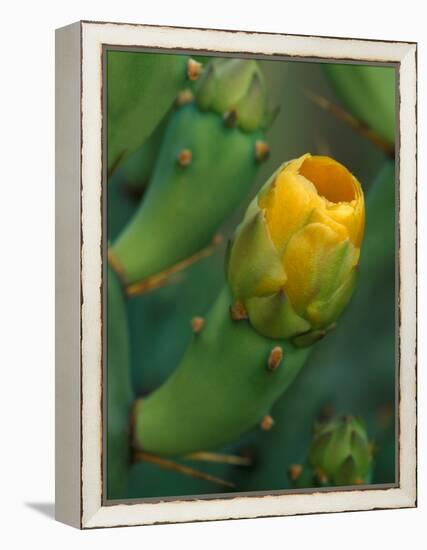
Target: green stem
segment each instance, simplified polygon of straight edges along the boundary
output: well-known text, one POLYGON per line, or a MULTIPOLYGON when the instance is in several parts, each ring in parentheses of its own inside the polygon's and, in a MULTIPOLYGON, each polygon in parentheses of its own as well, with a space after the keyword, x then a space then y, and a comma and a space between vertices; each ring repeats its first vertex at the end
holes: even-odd
POLYGON ((165 384, 147 398, 137 400, 134 407, 134 427, 133 442, 136 448, 163 456, 179 455, 215 448, 233 440, 254 426, 260 423, 264 415, 268 413, 276 399, 284 392, 304 364, 309 354, 310 348, 298 349, 287 342, 268 339, 257 333, 246 320, 232 321, 229 312, 231 300, 229 291, 226 286, 219 296, 207 318, 201 332, 195 335, 181 363, 165 384), (278 346, 283 349, 283 358, 277 368, 268 368, 271 351, 278 346))

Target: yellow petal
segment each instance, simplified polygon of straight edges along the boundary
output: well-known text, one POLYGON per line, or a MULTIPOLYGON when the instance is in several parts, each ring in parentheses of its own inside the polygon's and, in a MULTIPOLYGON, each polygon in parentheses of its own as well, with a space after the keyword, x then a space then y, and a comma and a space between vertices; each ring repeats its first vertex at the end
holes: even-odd
POLYGON ((294 234, 306 224, 312 221, 322 221, 341 235, 343 239, 349 238, 355 246, 360 247, 363 236, 364 226, 364 202, 362 189, 358 181, 343 165, 328 157, 306 154, 283 165, 275 179, 268 187, 259 194, 259 207, 265 210, 265 217, 272 240, 281 255, 284 251, 290 238, 294 234))
MULTIPOLYGON (((325 225, 329 227, 339 236, 341 240, 345 240, 349 238, 349 233, 348 224, 344 224, 339 221, 335 220, 333 215, 331 215, 330 211, 326 211, 321 208, 316 208, 312 213, 309 220, 310 223, 320 223, 325 225)), ((351 218, 353 218, 353 211, 351 208, 351 218)))
POLYGON ((304 160, 299 169, 299 173, 313 183, 316 188, 318 193, 332 203, 349 202, 353 201, 356 197, 360 189, 360 184, 348 170, 342 165, 333 159, 325 156, 307 156, 304 160))
POLYGON ((265 209, 265 217, 271 238, 274 244, 280 253, 284 250, 289 239, 293 234, 307 223, 314 208, 319 207, 321 204, 315 188, 308 180, 299 176, 295 170, 295 166, 290 162, 278 176, 271 186, 269 191, 261 196, 259 202, 260 208, 265 209))
POLYGON ((299 315, 304 315, 308 304, 316 298, 321 291, 324 277, 331 268, 330 259, 333 253, 342 242, 341 236, 328 226, 322 223, 311 223, 299 231, 290 239, 283 258, 283 265, 287 276, 287 280, 284 288, 292 304, 299 315))
POLYGON ((364 198, 362 189, 358 181, 349 170, 332 158, 321 156, 305 156, 303 162, 299 168, 299 173, 310 181, 315 186, 320 197, 324 198, 324 208, 330 217, 347 227, 350 239, 356 247, 360 247, 363 237, 365 220, 364 215, 364 198))
POLYGON ((354 245, 359 249, 362 243, 364 235, 365 223, 365 214, 364 197, 362 192, 358 200, 355 207, 355 215, 354 213, 355 218, 353 239, 354 245))
POLYGON ((348 236, 354 242, 354 235, 357 230, 357 220, 356 220, 354 204, 352 203, 341 203, 327 207, 324 211, 326 216, 335 221, 337 225, 341 225, 344 229, 345 228, 348 236))

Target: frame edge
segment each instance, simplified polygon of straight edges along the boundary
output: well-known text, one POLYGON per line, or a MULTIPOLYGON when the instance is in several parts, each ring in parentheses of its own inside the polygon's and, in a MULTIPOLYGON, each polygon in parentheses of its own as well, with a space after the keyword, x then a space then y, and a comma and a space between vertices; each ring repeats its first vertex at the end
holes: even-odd
POLYGON ((81 26, 79 22, 55 30, 55 516, 57 520, 81 529, 81 429, 80 406, 81 402, 80 349, 80 186, 81 126, 80 122, 81 90, 81 26))

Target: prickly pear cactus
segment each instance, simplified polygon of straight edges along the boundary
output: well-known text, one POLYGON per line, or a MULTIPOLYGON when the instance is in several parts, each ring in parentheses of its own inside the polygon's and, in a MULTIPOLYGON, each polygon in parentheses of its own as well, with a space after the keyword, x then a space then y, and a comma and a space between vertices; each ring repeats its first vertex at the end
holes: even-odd
POLYGON ((215 301, 223 285, 223 267, 220 263, 224 253, 224 245, 221 245, 214 254, 188 267, 174 283, 128 299, 126 305, 128 314, 133 384, 137 395, 145 396, 157 389, 171 374, 193 339, 191 322, 194 317, 205 316, 215 301))
MULTIPOLYGON (((230 108, 220 114, 215 103, 215 111, 203 102, 209 75, 203 82, 203 86, 196 93, 195 100, 181 101, 181 105, 169 119, 145 200, 132 220, 112 245, 110 251, 126 283, 131 284, 160 273, 197 253, 211 243, 218 227, 237 205, 252 183, 259 164, 267 157, 268 149, 264 141, 265 118, 254 111, 252 119, 245 111, 246 103, 260 105, 260 112, 267 112, 266 96, 264 88, 253 90, 252 82, 262 82, 262 77, 256 62, 227 60, 221 66, 233 63, 234 80, 228 85, 228 72, 215 77, 215 84, 223 83, 216 93, 224 93, 235 86, 239 93, 239 112, 234 110, 231 121, 228 115, 230 108), (245 131, 239 127, 239 116, 240 108, 245 124, 245 131), (246 78, 236 78, 242 73, 246 78), (204 105, 201 111, 200 102, 204 105)), ((221 106, 229 105, 226 100, 221 106)))
POLYGON ((225 287, 206 319, 198 318, 193 325, 194 337, 178 368, 160 389, 136 402, 133 413, 134 446, 157 455, 179 455, 212 448, 228 443, 258 424, 266 431, 274 424, 268 412, 276 400, 287 388, 307 359, 310 347, 318 338, 318 331, 324 331, 337 319, 350 298, 347 282, 358 262, 364 222, 364 203, 360 184, 343 166, 330 159, 306 155, 296 161, 292 161, 270 179, 250 205, 229 252, 228 279, 231 289, 225 287), (312 202, 308 219, 304 202, 295 197, 294 223, 284 227, 282 215, 288 207, 287 195, 297 197, 298 189, 305 196, 310 196, 312 202), (288 252, 295 237, 308 245, 301 260, 309 263, 309 269, 294 271, 297 258, 288 264, 288 252), (257 316, 253 317, 252 301, 255 297, 268 302, 262 307, 271 320, 260 328, 257 316), (325 313, 321 306, 323 296, 318 297, 319 277, 332 299, 341 302, 325 313), (277 307, 273 300, 277 295, 285 307, 277 307), (311 237, 313 230, 319 236, 311 237))
POLYGON ((136 212, 152 175, 168 119, 169 112, 146 140, 116 168, 109 178, 108 184, 107 207, 107 238, 109 243, 113 242, 121 232, 136 212))
POLYGON ((147 187, 153 172, 169 118, 174 109, 172 107, 147 139, 130 155, 124 160, 120 167, 122 173, 127 185, 133 192, 142 194, 147 187))
MULTIPOLYGON (((201 58, 189 63, 187 56, 169 56, 172 68, 155 81, 173 79, 152 103, 151 122, 136 122, 149 95, 119 87, 111 92, 132 98, 134 110, 112 117, 110 129, 130 142, 109 151, 108 222, 110 272, 108 276, 108 373, 107 458, 108 498, 176 496, 229 490, 250 491, 394 481, 395 454, 393 349, 394 289, 394 175, 393 164, 389 159, 377 179, 362 186, 341 163, 322 155, 301 155, 311 138, 304 134, 303 106, 295 63, 289 63, 280 88, 282 113, 278 115, 282 136, 276 132, 270 159, 262 167, 262 179, 272 173, 241 218, 252 182, 270 151, 264 136, 272 119, 268 104, 279 81, 276 64, 245 60, 201 58), (311 427, 326 403, 340 416, 349 410, 366 419, 366 429, 347 419, 323 422, 313 444, 311 427), (230 219, 221 229, 232 236, 226 252, 225 284, 222 266, 226 243, 213 249, 212 240, 224 220, 230 219), (364 224, 364 195, 367 190, 367 239, 361 248, 364 224), (374 462, 366 434, 375 439, 376 452, 374 462), (239 204, 243 210, 228 218, 239 204), (125 125, 134 129, 129 137, 125 125), (284 159, 297 157, 281 166, 284 159)), ((391 70, 359 71, 354 67, 335 66, 327 73, 347 108, 382 139, 394 145, 394 119, 391 104, 391 70), (360 104, 362 94, 370 100, 360 104)), ((310 117, 310 131, 322 128, 323 120, 310 117)), ((361 167, 356 152, 351 167, 361 167)), ((379 164, 376 152, 369 162, 379 164)))
POLYGON ((247 321, 234 321, 230 315, 231 298, 226 288, 221 294, 203 325, 197 328, 192 341, 179 367, 161 388, 149 396, 138 401, 134 410, 135 428, 134 441, 136 446, 150 452, 163 455, 180 455, 196 451, 215 448, 231 441, 255 425, 260 423, 269 412, 272 404, 291 382, 305 362, 308 353, 307 349, 297 349, 286 342, 278 342, 263 337, 253 330, 247 321))
POLYGON ((324 68, 334 88, 352 114, 365 123, 380 136, 391 144, 395 142, 396 114, 395 86, 396 74, 395 68, 390 68, 349 64, 325 64, 324 68))
POLYGON ((130 51, 109 51, 107 55, 107 67, 108 89, 107 105, 108 119, 108 173, 112 173, 126 157, 136 150, 152 132, 164 116, 174 101, 178 92, 184 85, 185 81, 197 78, 200 73, 200 65, 186 56, 154 53, 142 55, 138 52, 130 51))

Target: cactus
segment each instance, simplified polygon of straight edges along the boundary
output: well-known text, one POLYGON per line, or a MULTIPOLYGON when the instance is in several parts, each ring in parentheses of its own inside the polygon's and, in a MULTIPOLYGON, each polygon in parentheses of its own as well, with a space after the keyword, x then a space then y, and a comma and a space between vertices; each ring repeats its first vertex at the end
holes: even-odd
POLYGON ((220 261, 223 249, 222 245, 216 253, 205 259, 192 265, 183 272, 181 277, 172 284, 157 289, 152 292, 139 295, 127 300, 126 306, 128 312, 133 384, 137 395, 146 395, 156 389, 167 379, 178 359, 182 357, 192 338, 191 319, 197 316, 205 316, 217 297, 223 285, 223 267, 220 261))
POLYGON ((363 122, 385 140, 391 144, 395 142, 396 107, 395 86, 396 70, 392 68, 346 64, 325 64, 325 69, 335 90, 351 113, 363 122))
MULTIPOLYGON (((250 174, 255 171, 258 162, 255 138, 259 133, 253 132, 247 138, 240 129, 228 127, 220 116, 211 112, 202 113, 191 103, 191 94, 185 92, 178 97, 178 111, 170 115, 168 121, 156 129, 149 140, 145 142, 139 151, 122 164, 121 170, 122 180, 128 178, 135 180, 134 176, 142 173, 149 174, 152 168, 153 157, 159 142, 163 142, 162 149, 172 150, 176 136, 175 127, 179 126, 177 134, 183 134, 182 140, 188 131, 186 125, 188 121, 195 132, 195 145, 203 135, 202 127, 208 134, 210 128, 215 130, 223 143, 218 153, 229 169, 229 184, 235 175, 236 184, 229 194, 235 204, 241 193, 240 181, 251 180, 250 174), (242 162, 238 163, 235 171, 230 167, 232 155, 243 153, 242 162), (169 135, 162 136, 164 124, 168 126, 169 135), (198 125, 198 117, 202 125, 198 125), (232 153, 227 151, 230 146, 232 153), (191 122, 194 116, 195 123, 191 122)), ((121 372, 122 377, 117 387, 122 389, 109 395, 112 420, 108 422, 109 444, 107 453, 109 465, 108 469, 109 481, 109 493, 114 499, 122 495, 123 478, 129 467, 129 457, 125 443, 129 426, 129 393, 124 390, 129 389, 128 354, 128 336, 126 332, 126 320, 123 313, 123 297, 117 283, 117 273, 108 278, 109 314, 108 330, 109 334, 109 341, 115 350, 108 353, 108 378, 114 386, 121 372), (122 355, 122 361, 116 360, 117 355, 122 355)), ((209 159, 198 164, 196 158, 196 175, 205 176, 207 180, 205 184, 209 186, 214 163, 209 159)), ((166 164, 161 157, 157 162, 160 174, 154 174, 151 183, 156 197, 156 188, 160 186, 157 196, 162 193, 162 167, 166 164)), ((120 182, 116 173, 112 179, 112 198, 119 188, 120 182)), ((116 224, 112 223, 109 229, 111 237, 121 224, 120 218, 116 224)), ((179 169, 185 167, 186 161, 181 155, 178 160, 179 169)), ((244 62, 243 66, 249 65, 257 72, 257 66, 251 62, 244 62)), ((175 240, 168 237, 169 245, 172 251, 175 240)), ((124 204, 124 211, 129 208, 134 205, 124 204)), ((193 188, 197 181, 197 177, 193 177, 193 188)), ((223 216, 221 207, 218 212, 223 216)), ((137 247, 136 254, 141 255, 137 247)))
POLYGON ((175 106, 171 108, 151 134, 134 152, 125 158, 118 168, 112 174, 109 179, 107 202, 108 212, 107 238, 109 242, 113 242, 136 212, 141 198, 145 192, 154 169, 156 161, 168 122, 169 118, 174 111, 176 107, 192 99, 193 95, 190 86, 178 93, 175 102, 175 106))
POLYGON ((129 155, 113 173, 108 180, 107 207, 108 222, 107 227, 107 242, 113 242, 136 212, 141 198, 144 193, 152 174, 167 122, 169 112, 152 133, 136 151, 129 155))
POLYGON ((313 438, 308 455, 304 465, 292 465, 289 469, 289 475, 294 485, 299 488, 308 487, 351 485, 358 485, 370 483, 373 465, 372 456, 372 445, 368 439, 364 422, 359 418, 347 416, 319 423, 315 426, 313 438))
POLYGON ((200 72, 200 64, 185 56, 154 53, 142 55, 138 52, 126 51, 109 51, 107 55, 107 67, 108 89, 107 105, 108 113, 108 171, 110 175, 125 158, 137 149, 153 131, 171 106, 178 92, 183 86, 187 79, 194 80, 200 72))
POLYGON ((141 194, 148 184, 153 172, 158 154, 164 135, 170 115, 173 110, 172 108, 165 116, 147 139, 131 154, 124 160, 120 167, 127 184, 132 190, 141 194))
MULTIPOLYGON (((235 301, 226 285, 206 319, 194 325, 194 337, 178 368, 162 387, 149 396, 136 401, 133 412, 133 443, 135 447, 159 455, 181 455, 195 451, 214 448, 229 442, 257 424, 264 430, 270 430, 274 422, 268 413, 272 405, 290 384, 308 357, 309 348, 296 348, 289 340, 290 336, 306 335, 310 330, 286 309, 273 308, 274 323, 270 326, 283 328, 280 334, 261 332, 246 311, 246 303, 235 301)), ((243 238, 242 231, 256 207, 276 185, 276 174, 260 192, 255 202, 250 205, 230 251, 228 278, 236 298, 252 298, 254 290, 267 298, 279 292, 287 300, 287 278, 286 265, 271 252, 272 241, 257 231, 255 237, 243 238), (276 278, 271 275, 276 272, 281 276, 276 278)), ((356 235, 356 245, 360 247, 362 236, 364 215, 363 196, 360 203, 356 201, 354 192, 346 199, 354 202, 356 219, 346 217, 345 213, 350 207, 341 201, 340 191, 351 185, 361 194, 360 185, 346 170, 343 174, 332 161, 332 174, 339 170, 339 177, 332 177, 323 185, 323 161, 310 173, 311 181, 299 176, 313 193, 312 217, 316 228, 319 224, 316 209, 323 207, 322 198, 328 196, 328 190, 333 189, 336 194, 337 203, 345 212, 338 215, 331 202, 329 206, 330 216, 337 215, 337 221, 329 221, 326 213, 322 222, 344 235, 343 242, 356 235)), ((305 281, 309 284, 313 276, 322 275, 331 257, 322 247, 316 268, 299 274, 302 297, 306 296, 305 281)), ((342 254, 330 264, 335 273, 331 281, 339 291, 342 284, 340 279, 346 271, 339 262, 347 263, 342 254)), ((274 215, 280 218, 289 206, 284 194, 278 194, 274 215)), ((280 231, 275 235, 275 243, 282 251, 290 236, 280 231)), ((294 215, 306 219, 304 202, 297 200, 294 215)), ((263 215, 267 220, 271 212, 268 205, 262 208, 263 215)), ((304 345, 312 344, 317 338, 307 338, 304 345)), ((350 263, 352 269, 358 262, 352 256, 350 263)), ((288 166, 292 166, 300 161, 291 161, 288 166)), ((332 289, 332 300, 337 290, 332 289)), ((344 304, 349 300, 346 293, 344 304)), ((295 298, 301 299, 296 291, 295 298)))
POLYGON ((268 414, 273 403, 292 381, 306 360, 308 350, 295 348, 287 342, 277 342, 261 336, 246 321, 238 322, 232 320, 229 311, 231 300, 228 290, 224 288, 209 314, 201 332, 196 333, 180 365, 163 386, 151 395, 136 402, 134 410, 134 421, 135 429, 133 441, 136 447, 159 455, 180 455, 196 451, 214 448, 229 442, 261 421, 268 414), (283 360, 275 369, 269 368, 268 360, 274 349, 279 346, 282 350, 283 360))
MULTIPOLYGON (((293 162, 281 166, 254 199, 229 245, 226 257, 226 284, 214 301, 223 281, 218 271, 222 247, 212 257, 189 267, 193 259, 202 258, 218 227, 247 192, 260 162, 269 154, 263 133, 270 122, 264 80, 257 63, 228 59, 213 59, 204 70, 193 93, 180 93, 176 108, 157 120, 141 147, 124 159, 109 181, 109 231, 111 267, 108 278, 108 337, 115 350, 108 348, 107 498, 175 496, 214 492, 215 484, 243 491, 390 481, 393 470, 394 429, 393 416, 386 430, 375 425, 379 407, 387 405, 393 413, 391 298, 393 244, 389 237, 394 212, 392 164, 388 162, 379 179, 368 188, 368 233, 360 266, 361 284, 354 288, 363 224, 363 195, 355 179, 353 200, 340 198, 352 211, 333 214, 314 200, 307 210, 281 182, 293 162), (316 456, 308 455, 310 426, 326 401, 342 414, 347 409, 364 416, 370 434, 384 447, 368 474, 336 477, 335 471, 321 478, 316 456), (231 462, 207 463, 195 477, 182 476, 198 466, 210 449, 219 455, 250 456, 256 467, 239 468, 231 462), (300 254, 301 242, 292 250, 287 245, 314 223, 324 228, 304 241, 309 254, 300 254), (385 297, 388 308, 373 308, 366 319, 366 305, 385 297), (123 184, 144 195, 143 201, 122 194, 123 184), (286 202, 285 212, 275 213, 275 202, 286 202), (291 480, 286 477, 286 465, 294 464, 291 480), (123 299, 143 290, 152 290, 131 300, 123 299), (375 340, 369 339, 369 354, 366 358, 366 340, 375 333, 375 340), (327 227, 336 234, 332 240, 326 238, 327 227), (349 309, 340 318, 354 292, 349 309), (176 284, 156 288, 171 280, 176 284), (305 455, 302 468, 296 464, 305 455)), ((343 82, 335 87, 350 111, 391 144, 382 149, 391 157, 393 148, 390 113, 376 116, 385 105, 374 97, 363 113, 351 93, 360 84, 367 96, 385 91, 390 99, 390 85, 373 90, 363 70, 359 84, 354 81, 349 92, 343 82)), ((310 161, 319 173, 319 157, 300 157, 296 175, 311 181, 310 161)), ((322 425, 323 434, 332 432, 342 420, 322 425)), ((278 142, 271 151, 277 164, 278 142)), ((291 150, 300 148, 293 140, 291 150)))
MULTIPOLYGON (((252 183, 259 164, 266 156, 263 128, 266 119, 258 114, 267 110, 265 93, 262 87, 262 76, 255 61, 232 61, 223 64, 233 63, 237 82, 232 82, 229 86, 238 86, 240 93, 239 107, 245 114, 245 123, 251 117, 245 113, 245 100, 252 106, 258 102, 262 108, 257 111, 250 130, 239 128, 239 115, 236 110, 230 118, 228 106, 222 117, 203 103, 206 93, 206 78, 197 93, 195 102, 185 103, 170 117, 145 200, 132 220, 112 245, 110 252, 126 283, 131 284, 162 272, 196 254, 210 243, 219 224, 228 216, 252 183), (250 80, 236 77, 241 73, 247 75, 249 66, 250 80), (252 85, 254 81, 258 83, 255 92, 252 85), (204 107, 208 110, 201 110, 200 101, 204 107)), ((221 74, 220 78, 229 78, 228 74, 221 74)), ((215 70, 207 75, 217 75, 215 70)))

